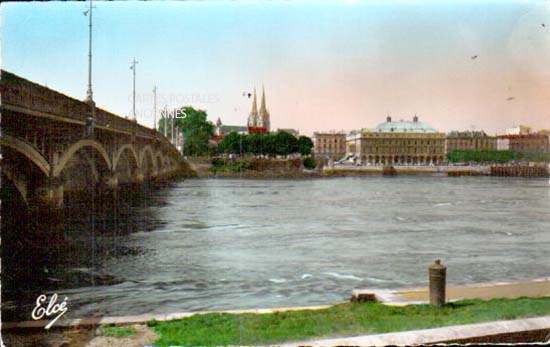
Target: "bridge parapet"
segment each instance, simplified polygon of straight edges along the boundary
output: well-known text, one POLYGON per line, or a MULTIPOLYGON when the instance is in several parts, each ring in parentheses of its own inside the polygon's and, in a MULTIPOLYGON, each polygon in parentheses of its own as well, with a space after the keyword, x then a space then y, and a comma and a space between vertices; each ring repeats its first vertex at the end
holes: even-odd
MULTIPOLYGON (((57 116, 69 119, 83 125, 91 111, 90 105, 83 101, 68 96, 20 77, 12 73, 1 70, 0 89, 3 107, 15 109, 23 109, 47 114, 53 116, 57 116)), ((151 139, 157 139, 169 143, 167 139, 155 130, 136 123, 135 121, 121 117, 97 107, 96 108, 96 126, 101 128, 122 131, 135 134, 136 136, 151 139)))

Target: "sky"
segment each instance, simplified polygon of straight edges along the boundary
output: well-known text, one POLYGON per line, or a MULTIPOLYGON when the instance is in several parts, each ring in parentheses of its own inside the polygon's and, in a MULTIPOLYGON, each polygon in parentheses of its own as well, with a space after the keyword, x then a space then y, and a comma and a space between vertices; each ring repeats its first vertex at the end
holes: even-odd
MULTIPOLYGON (((219 117, 225 125, 245 125, 253 101, 242 93, 265 90, 272 128, 294 128, 309 136, 315 131, 348 130, 374 127, 389 115, 396 119, 411 119, 415 115, 440 131, 477 129, 493 134, 519 124, 531 125, 535 128, 550 128, 550 0, 519 1, 399 1, 349 0, 345 1, 200 1, 96 2, 93 14, 93 81, 94 99, 99 107, 123 116, 132 115, 132 72, 129 67, 133 57, 138 61, 136 73, 136 110, 138 121, 146 126, 153 126, 153 87, 157 85, 157 110, 189 105, 206 110, 213 123, 219 117)), ((87 89, 88 19, 84 14, 87 4, 83 2, 5 3, 0 4, 1 68, 78 99, 85 99, 87 89)))

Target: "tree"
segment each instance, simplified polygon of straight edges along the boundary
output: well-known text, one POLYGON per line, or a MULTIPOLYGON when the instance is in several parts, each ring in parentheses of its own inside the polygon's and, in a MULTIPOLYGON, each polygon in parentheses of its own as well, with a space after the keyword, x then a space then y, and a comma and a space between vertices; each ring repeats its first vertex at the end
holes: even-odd
POLYGON ((274 143, 275 147, 275 154, 282 155, 286 155, 298 152, 298 141, 296 137, 289 133, 283 131, 279 131, 274 135, 275 137, 274 143))
MULTIPOLYGON (((223 138, 218 145, 217 152, 224 153, 242 154, 247 153, 258 155, 286 155, 301 152, 298 139, 294 136, 286 132, 268 133, 265 134, 257 133, 242 135, 232 132, 223 138)), ((311 153, 311 148, 313 144, 309 138, 305 137, 302 142, 304 153, 311 153)))
POLYGON ((305 168, 310 170, 315 169, 317 164, 314 158, 312 157, 307 157, 303 160, 303 164, 305 168))
POLYGON ((253 134, 249 134, 246 138, 246 148, 247 152, 258 155, 261 154, 266 154, 266 150, 265 146, 266 138, 270 135, 268 134, 264 134, 257 133, 253 134))
POLYGON ((312 153, 312 149, 314 145, 312 141, 309 137, 305 136, 301 135, 303 136, 299 136, 298 141, 298 149, 299 153, 305 156, 309 155, 312 153))
POLYGON ((236 132, 232 132, 227 135, 219 142, 218 147, 218 152, 223 153, 227 153, 240 154, 241 152, 243 140, 243 136, 236 132))
POLYGON ((192 156, 206 155, 210 153, 209 141, 213 135, 214 131, 214 126, 211 122, 207 120, 207 113, 202 110, 197 110, 189 106, 181 108, 177 113, 179 117, 175 119, 175 126, 183 130, 184 142, 184 154, 192 156))

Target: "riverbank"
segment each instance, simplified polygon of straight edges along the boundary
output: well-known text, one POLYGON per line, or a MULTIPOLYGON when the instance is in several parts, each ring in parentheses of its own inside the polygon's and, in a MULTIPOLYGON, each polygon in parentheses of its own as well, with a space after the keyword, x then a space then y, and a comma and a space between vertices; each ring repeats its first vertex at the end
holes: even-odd
MULTIPOLYGON (((422 331, 393 336, 370 337, 374 334, 415 330, 550 315, 550 282, 547 278, 525 282, 480 284, 448 287, 449 303, 440 309, 426 304, 428 293, 426 288, 388 292, 375 292, 378 302, 359 302, 341 303, 331 306, 298 307, 267 309, 177 313, 170 314, 96 318, 59 321, 46 336, 53 341, 64 341, 67 346, 99 347, 104 345, 129 347, 147 345, 165 346, 176 345, 235 345, 296 344, 292 341, 318 341, 322 346, 324 341, 347 341, 349 336, 367 335, 361 337, 362 341, 378 341, 381 337, 385 341, 395 338, 423 339, 427 342, 484 337, 486 342, 498 342, 487 337, 491 331, 499 335, 499 339, 512 333, 507 324, 493 323, 487 325, 489 330, 455 328, 430 335, 422 331)), ((3 324, 4 334, 10 342, 16 339, 28 340, 30 335, 37 339, 44 334, 44 321, 31 321, 15 324, 3 324)), ((543 335, 522 334, 522 329, 515 329, 513 339, 530 338, 529 342, 534 342, 543 335)), ((9 346, 27 346, 15 343, 9 346)), ((362 291, 354 291, 353 296, 362 291)))
MULTIPOLYGON (((304 169, 301 165, 301 159, 283 160, 265 159, 251 160, 226 164, 222 166, 214 165, 203 159, 192 163, 192 167, 197 173, 197 178, 232 178, 255 179, 297 179, 343 177, 376 176, 383 175, 383 166, 358 166, 344 165, 319 167, 315 169, 304 169)), ((489 175, 491 172, 491 166, 394 166, 396 174, 401 175, 462 176, 478 176, 489 175)))
POLYGON ((350 303, 336 305, 327 309, 280 312, 268 314, 216 314, 200 315, 180 320, 165 322, 152 322, 148 324, 161 337, 154 343, 160 346, 179 345, 258 345, 286 343, 292 341, 305 341, 315 338, 323 338, 343 336, 350 336, 412 330, 526 317, 540 316, 550 314, 550 298, 522 298, 520 299, 466 300, 448 304, 442 308, 425 305, 411 305, 403 307, 392 307, 377 303, 354 304, 350 303))
MULTIPOLYGON (((344 177, 379 176, 384 174, 384 166, 365 166, 339 165, 318 167, 314 169, 304 169, 300 159, 247 159, 223 162, 223 165, 212 164, 210 160, 202 159, 194 161, 190 159, 198 178, 231 178, 254 179, 298 179, 344 177)), ((458 166, 444 165, 436 166, 393 166, 395 175, 417 175, 458 177, 463 176, 498 176, 521 177, 545 177, 550 176, 546 167, 522 165, 518 166, 494 165, 458 166)))
MULTIPOLYGON (((527 297, 531 298, 550 297, 550 279, 545 278, 530 281, 514 282, 504 282, 461 285, 449 285, 446 289, 446 295, 447 301, 456 301, 466 299, 478 299, 487 300, 495 298, 514 298, 527 297)), ((412 288, 414 289, 390 290, 379 290, 359 289, 352 292, 352 301, 361 301, 361 298, 375 298, 376 301, 389 305, 401 306, 412 304, 424 304, 429 302, 429 292, 428 288, 412 288)))
MULTIPOLYGON (((320 178, 345 177, 383 176, 383 166, 362 167, 344 166, 338 166, 336 167, 325 167, 320 169, 312 170, 274 171, 269 170, 263 171, 254 170, 232 171, 213 171, 208 168, 198 171, 198 178, 231 178, 254 179, 297 179, 320 178)), ((428 167, 396 166, 394 171, 398 175, 441 176, 489 176, 491 168, 489 166, 471 167, 463 167, 441 166, 428 167)))
MULTIPOLYGON (((399 307, 390 306, 375 302, 363 303, 342 303, 327 308, 281 311, 274 310, 269 313, 197 313, 185 318, 162 322, 154 320, 149 321, 145 324, 120 324, 116 326, 82 326, 62 329, 58 327, 47 333, 37 329, 16 332, 9 330, 3 332, 4 340, 11 346, 26 346, 14 342, 16 338, 27 339, 34 334, 35 339, 47 334, 67 347, 80 346, 97 347, 108 342, 110 347, 121 346, 127 347, 149 345, 161 346, 182 345, 246 345, 293 344, 293 341, 304 341, 415 330, 531 317, 550 316, 550 298, 544 298, 530 298, 479 300, 464 300, 451 303, 439 308, 424 304, 416 304, 399 307)), ((51 346, 61 346, 52 342, 51 346)))

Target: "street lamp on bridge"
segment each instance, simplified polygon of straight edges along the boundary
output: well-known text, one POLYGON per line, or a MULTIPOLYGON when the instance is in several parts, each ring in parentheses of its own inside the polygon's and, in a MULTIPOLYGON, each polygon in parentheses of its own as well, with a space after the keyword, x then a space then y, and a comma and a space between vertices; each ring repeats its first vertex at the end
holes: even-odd
POLYGON ((92 80, 92 12, 94 7, 91 0, 89 2, 89 8, 84 13, 84 15, 89 17, 89 47, 88 60, 88 85, 86 101, 91 107, 91 114, 87 117, 86 122, 86 136, 93 136, 93 133, 95 125, 95 103, 93 99, 92 80))
POLYGON ((133 69, 133 109, 132 107, 133 113, 134 121, 138 122, 137 121, 135 106, 135 95, 136 77, 136 64, 139 62, 134 59, 133 57, 133 61, 130 63, 132 64, 130 68, 132 71, 133 69))
POLYGON ((157 90, 157 86, 155 85, 153 89, 154 99, 154 111, 153 109, 154 117, 154 122, 153 127, 156 131, 157 130, 156 125, 156 108, 157 90))

